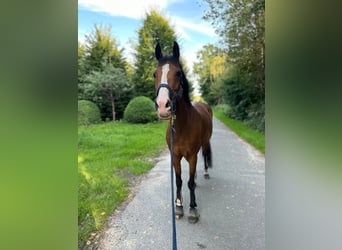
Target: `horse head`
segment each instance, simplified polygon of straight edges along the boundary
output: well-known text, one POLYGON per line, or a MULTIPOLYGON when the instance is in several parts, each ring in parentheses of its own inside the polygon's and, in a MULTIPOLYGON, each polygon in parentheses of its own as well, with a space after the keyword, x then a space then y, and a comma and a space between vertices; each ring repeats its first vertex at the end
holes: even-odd
POLYGON ((156 46, 155 51, 155 56, 158 62, 158 65, 154 73, 156 93, 157 97, 155 101, 156 105, 157 112, 160 119, 169 119, 175 111, 175 106, 177 99, 182 96, 183 92, 183 83, 182 79, 184 78, 182 68, 179 59, 180 54, 179 49, 177 42, 174 42, 172 55, 163 56, 159 42, 156 46))

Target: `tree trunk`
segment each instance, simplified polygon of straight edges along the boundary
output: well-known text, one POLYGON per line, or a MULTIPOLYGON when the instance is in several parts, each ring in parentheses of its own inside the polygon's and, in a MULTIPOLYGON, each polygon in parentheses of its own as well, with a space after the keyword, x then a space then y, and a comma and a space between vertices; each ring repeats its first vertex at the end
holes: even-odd
POLYGON ((110 95, 111 102, 112 108, 112 119, 114 123, 115 121, 115 104, 113 94, 111 90, 110 95))

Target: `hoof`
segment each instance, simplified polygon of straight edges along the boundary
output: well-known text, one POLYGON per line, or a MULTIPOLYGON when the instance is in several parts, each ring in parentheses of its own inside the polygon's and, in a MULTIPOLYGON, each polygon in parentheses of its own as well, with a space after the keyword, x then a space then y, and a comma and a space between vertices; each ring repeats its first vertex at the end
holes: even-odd
POLYGON ((175 209, 175 218, 178 219, 182 218, 184 215, 184 213, 183 206, 177 206, 176 204, 175 209))
POLYGON ((204 173, 204 178, 206 179, 210 179, 209 173, 204 173))
POLYGON ((194 223, 198 222, 200 216, 197 210, 197 208, 190 208, 189 213, 188 220, 190 223, 194 223))

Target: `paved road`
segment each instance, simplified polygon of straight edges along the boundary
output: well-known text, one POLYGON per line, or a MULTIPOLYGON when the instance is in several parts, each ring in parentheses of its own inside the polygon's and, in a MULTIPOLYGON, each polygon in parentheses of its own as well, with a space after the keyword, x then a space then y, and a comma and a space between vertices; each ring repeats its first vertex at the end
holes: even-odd
MULTIPOLYGON (((205 249, 214 250, 218 249, 239 250, 249 249, 254 250, 265 249, 265 163, 264 156, 242 140, 219 121, 214 118, 214 127, 212 139, 213 161, 213 168, 209 170, 211 178, 207 180, 203 178, 203 160, 200 156, 197 166, 196 195, 200 218, 199 222, 195 224, 190 224, 187 219, 189 200, 189 192, 186 184, 188 179, 188 168, 186 160, 182 162, 183 193, 185 217, 176 221, 177 227, 177 240, 178 250, 205 249)), ((172 249, 172 232, 170 199, 170 176, 169 155, 166 151, 160 158, 155 167, 147 174, 136 188, 135 195, 125 208, 116 212, 110 220, 109 228, 105 233, 99 248, 103 250, 118 249, 135 249, 144 250, 151 249, 155 250, 172 249)))

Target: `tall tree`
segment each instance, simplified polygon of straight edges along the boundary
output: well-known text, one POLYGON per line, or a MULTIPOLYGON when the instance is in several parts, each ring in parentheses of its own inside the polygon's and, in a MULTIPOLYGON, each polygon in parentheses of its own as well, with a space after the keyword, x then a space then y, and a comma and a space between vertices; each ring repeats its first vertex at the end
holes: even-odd
POLYGON ((204 19, 211 20, 213 25, 227 47, 230 61, 245 73, 250 75, 249 84, 254 84, 259 90, 260 95, 264 95, 265 75, 264 68, 265 70, 265 51, 265 42, 264 38, 265 32, 265 21, 264 17, 265 9, 265 0, 204 0, 209 3, 210 10, 206 12, 204 19))
POLYGON ((143 25, 138 31, 138 43, 136 47, 135 62, 135 74, 133 78, 133 83, 135 91, 137 96, 140 95, 148 97, 152 99, 155 99, 154 82, 153 73, 155 69, 156 63, 154 52, 156 44, 159 42, 162 48, 162 51, 168 51, 171 53, 173 46, 173 42, 177 40, 176 34, 173 28, 169 25, 169 21, 160 14, 155 10, 153 10, 148 13, 143 21, 143 25))
MULTIPOLYGON (((226 47, 229 55, 228 59, 230 64, 232 64, 235 70, 235 76, 232 78, 226 77, 227 93, 228 102, 234 106, 232 110, 236 110, 235 116, 243 120, 254 120, 253 124, 264 122, 265 84, 265 42, 264 38, 265 32, 265 21, 264 17, 265 11, 265 0, 203 0, 208 3, 210 8, 206 13, 204 18, 211 21, 226 47), (239 98, 236 98, 238 94, 239 98)), ((264 125, 258 125, 259 130, 264 130, 264 125)))
POLYGON ((111 33, 111 26, 109 25, 104 26, 96 24, 94 24, 94 28, 90 33, 85 36, 86 56, 85 60, 86 68, 86 73, 90 73, 92 71, 102 71, 104 67, 104 62, 112 64, 116 68, 122 68, 125 72, 126 62, 123 56, 123 49, 119 49, 118 43, 111 33))
POLYGON ((203 46, 201 50, 197 52, 197 56, 198 62, 194 63, 193 72, 199 75, 199 81, 201 93, 203 98, 210 104, 217 104, 222 102, 223 93, 219 93, 224 90, 220 86, 216 86, 219 84, 219 79, 225 72, 227 68, 227 56, 225 52, 221 49, 211 44, 208 44, 203 46))

